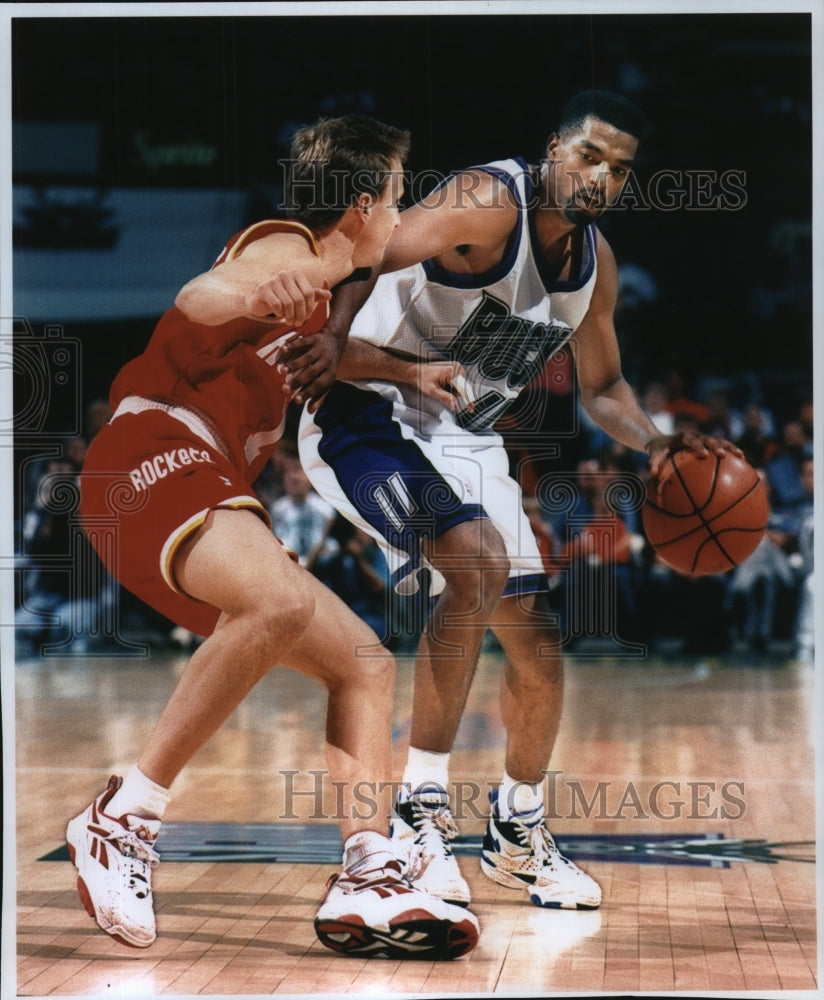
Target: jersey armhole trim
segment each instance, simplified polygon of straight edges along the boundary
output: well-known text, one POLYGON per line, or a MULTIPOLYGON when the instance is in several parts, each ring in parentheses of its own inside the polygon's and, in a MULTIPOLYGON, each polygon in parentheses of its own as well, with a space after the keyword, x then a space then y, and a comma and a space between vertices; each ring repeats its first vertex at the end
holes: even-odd
MULTIPOLYGON (((493 163, 466 168, 485 172, 503 181, 515 200, 518 213, 514 234, 510 234, 509 245, 501 261, 492 268, 480 274, 466 274, 453 272, 441 267, 431 258, 421 262, 428 281, 444 286, 465 289, 474 289, 486 287, 500 281, 510 272, 516 261, 523 237, 525 209, 525 202, 518 187, 517 175, 493 163)), ((519 157, 513 160, 525 175, 529 176, 529 168, 524 160, 519 157)))

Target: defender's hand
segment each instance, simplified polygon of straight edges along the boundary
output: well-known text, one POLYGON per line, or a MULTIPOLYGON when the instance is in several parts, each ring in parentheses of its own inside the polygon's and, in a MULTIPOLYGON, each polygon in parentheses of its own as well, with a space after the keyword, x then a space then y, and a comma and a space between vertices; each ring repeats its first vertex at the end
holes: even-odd
POLYGON ((470 412, 474 409, 475 396, 466 379, 465 370, 459 363, 450 361, 418 362, 416 373, 416 384, 423 394, 442 403, 454 411, 459 410, 461 401, 470 412))
POLYGON ((278 349, 278 371, 282 374, 295 402, 301 404, 308 403, 310 412, 316 411, 323 397, 335 381, 337 368, 344 345, 335 333, 324 328, 318 333, 306 336, 295 333, 286 338, 278 349))

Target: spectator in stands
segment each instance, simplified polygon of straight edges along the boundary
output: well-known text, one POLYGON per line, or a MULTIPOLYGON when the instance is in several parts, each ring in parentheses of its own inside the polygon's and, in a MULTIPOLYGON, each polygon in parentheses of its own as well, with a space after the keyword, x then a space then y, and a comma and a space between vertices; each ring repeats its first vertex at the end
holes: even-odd
POLYGON ((744 430, 744 423, 743 416, 737 410, 730 406, 728 394, 723 388, 717 387, 708 392, 706 399, 707 416, 702 425, 703 432, 726 438, 737 442, 744 430))
POLYGON ((38 504, 38 493, 45 476, 57 468, 52 464, 56 461, 66 474, 80 473, 88 445, 88 438, 79 435, 72 437, 66 437, 59 447, 59 455, 55 457, 55 450, 51 445, 43 447, 45 454, 34 458, 25 464, 24 494, 20 509, 30 510, 38 504))
POLYGON ((552 480, 545 480, 539 497, 553 532, 563 544, 567 536, 567 524, 591 518, 594 509, 595 495, 600 487, 601 469, 596 457, 587 457, 581 459, 577 464, 574 483, 571 492, 571 499, 564 490, 557 495, 552 480), (560 496, 560 502, 556 502, 560 496))
POLYGON ((311 571, 332 590, 363 620, 367 622, 384 644, 391 648, 396 643, 390 626, 393 619, 390 601, 392 596, 389 570, 382 552, 371 536, 338 514, 330 525, 329 534, 334 542, 332 546, 319 546, 322 551, 315 560, 311 571))
POLYGON ((298 461, 296 442, 290 439, 282 439, 279 445, 255 482, 255 491, 268 510, 272 509, 273 504, 285 494, 284 482, 287 468, 298 461))
POLYGON ((809 442, 812 442, 814 437, 814 404, 812 398, 804 398, 801 402, 798 409, 798 419, 802 426, 806 437, 809 442))
POLYGON ((545 518, 538 500, 536 496, 524 496, 523 505, 538 546, 541 557, 543 570, 549 578, 557 577, 558 572, 557 559, 560 547, 550 522, 545 518))
POLYGON ((300 564, 310 569, 326 543, 330 525, 336 516, 336 511, 320 497, 313 488, 297 458, 286 463, 283 473, 284 494, 270 506, 270 514, 274 533, 288 549, 297 554, 300 564))
POLYGON ((645 490, 645 468, 639 467, 638 454, 616 441, 611 441, 601 453, 599 466, 602 474, 601 489, 610 491, 609 502, 610 506, 622 519, 631 533, 638 534, 642 533, 641 512, 645 490))
POLYGON ((642 404, 661 434, 673 434, 674 426, 674 420, 672 412, 668 405, 668 394, 663 382, 656 380, 648 383, 642 394, 642 404))
POLYGON ((801 477, 806 499, 799 507, 798 553, 800 558, 799 564, 801 576, 798 611, 794 635, 796 656, 803 662, 812 664, 814 660, 815 613, 814 590, 814 458, 807 458, 801 462, 801 477))
POLYGON ((76 504, 78 495, 76 487, 77 468, 68 458, 49 461, 37 489, 35 501, 23 516, 20 563, 26 570, 22 575, 24 591, 15 613, 17 656, 24 657, 37 654, 46 645, 59 646, 62 653, 85 654, 99 629, 101 601, 113 598, 112 583, 89 544, 77 521, 76 504))
POLYGON ((106 399, 101 398, 92 400, 86 408, 85 419, 85 426, 84 435, 89 444, 96 434, 109 420, 112 414, 111 407, 106 399))
POLYGON ((770 420, 762 407, 756 404, 749 404, 744 411, 744 428, 736 443, 741 449, 747 461, 756 468, 764 468, 778 450, 778 444, 769 432, 770 420))
POLYGON ((86 437, 81 436, 76 436, 69 439, 64 446, 64 455, 66 461, 74 472, 79 473, 83 466, 88 446, 86 437))
POLYGON ((765 466, 767 476, 777 509, 790 512, 805 501, 806 495, 801 478, 801 464, 803 460, 812 457, 812 442, 808 439, 801 420, 790 420, 783 425, 781 444, 777 452, 765 466))
POLYGON ((676 421, 690 419, 700 426, 704 424, 708 418, 709 412, 706 405, 693 398, 688 392, 686 378, 677 368, 673 368, 666 375, 664 381, 667 393, 667 408, 676 421))
POLYGON ((561 547, 557 561, 566 571, 566 582, 562 614, 566 638, 573 643, 583 635, 595 635, 633 641, 641 637, 642 629, 636 554, 640 551, 640 539, 633 533, 608 497, 607 488, 613 473, 602 469, 598 482, 591 494, 591 513, 588 521, 570 524, 566 540, 561 547), (589 599, 582 601, 574 595, 587 594, 589 599), (573 619, 573 615, 582 615, 584 619, 573 619))
MULTIPOLYGON (((771 509, 767 530, 756 550, 733 571, 729 579, 729 597, 733 620, 740 622, 740 633, 751 651, 760 654, 766 652, 774 635, 778 597, 781 589, 795 590, 797 582, 790 555, 797 547, 797 521, 771 509)), ((760 469, 761 476, 766 480, 766 474, 760 469)))

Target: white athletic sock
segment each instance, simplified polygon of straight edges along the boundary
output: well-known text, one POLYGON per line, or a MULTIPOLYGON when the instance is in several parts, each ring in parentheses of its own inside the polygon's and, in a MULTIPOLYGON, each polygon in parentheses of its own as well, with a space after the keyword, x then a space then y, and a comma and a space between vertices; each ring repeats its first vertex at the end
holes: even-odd
POLYGON ((543 816, 544 807, 542 787, 541 783, 533 784, 515 780, 505 770, 498 792, 497 810, 499 818, 503 820, 509 820, 516 813, 520 819, 529 822, 534 816, 535 822, 543 816))
POLYGON ((143 774, 135 763, 126 775, 121 786, 106 807, 107 814, 118 818, 128 814, 149 818, 162 819, 171 798, 170 790, 156 783, 143 774))
POLYGON ((405 770, 403 776, 404 794, 415 795, 432 795, 442 798, 448 798, 448 770, 450 754, 423 750, 410 746, 405 770))

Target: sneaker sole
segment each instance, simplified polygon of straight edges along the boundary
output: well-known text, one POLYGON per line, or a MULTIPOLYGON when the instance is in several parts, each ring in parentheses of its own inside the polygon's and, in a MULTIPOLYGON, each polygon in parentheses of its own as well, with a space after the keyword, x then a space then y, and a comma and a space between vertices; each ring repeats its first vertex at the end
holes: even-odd
POLYGON ((149 940, 131 938, 119 927, 107 926, 99 920, 92 898, 76 860, 77 850, 69 838, 72 832, 72 824, 70 823, 67 832, 67 844, 70 858, 78 873, 76 886, 79 897, 88 915, 94 919, 97 926, 114 940, 123 945, 135 948, 147 948, 156 940, 156 935, 149 940))
POLYGON ((385 930, 366 925, 358 915, 350 914, 334 919, 315 919, 315 931, 322 944, 340 954, 356 957, 429 960, 453 960, 467 954, 476 946, 478 939, 478 926, 470 918, 457 922, 445 921, 430 917, 416 917, 411 914, 401 914, 385 930))
POLYGON ((444 902, 464 908, 468 908, 471 902, 471 896, 463 896, 459 898, 452 896, 444 896, 440 897, 444 902))
POLYGON ((494 882, 508 888, 525 890, 532 903, 543 908, 592 910, 600 908, 600 900, 594 901, 590 896, 585 900, 551 901, 542 900, 538 894, 532 891, 531 883, 512 874, 499 869, 482 857, 479 863, 483 872, 494 882))

